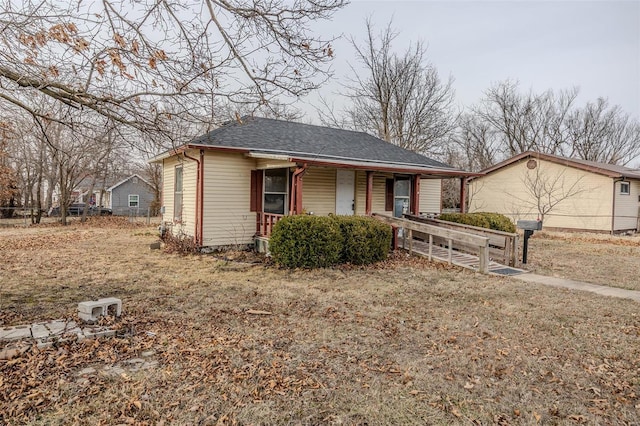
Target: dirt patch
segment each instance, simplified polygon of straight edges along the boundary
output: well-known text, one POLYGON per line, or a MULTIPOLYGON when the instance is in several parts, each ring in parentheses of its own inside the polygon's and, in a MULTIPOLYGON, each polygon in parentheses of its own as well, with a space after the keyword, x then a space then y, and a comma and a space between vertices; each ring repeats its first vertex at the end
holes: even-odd
POLYGON ((525 284, 506 278, 490 277, 401 255, 369 268, 350 266, 315 271, 283 270, 239 257, 242 262, 210 256, 178 256, 147 248, 157 238, 152 229, 73 228, 52 228, 49 239, 67 241, 67 233, 90 229, 90 235, 60 250, 53 243, 33 252, 25 242, 5 247, 0 265, 0 325, 12 325, 74 316, 78 301, 111 296, 123 299, 123 317, 113 324, 121 331, 115 338, 84 342, 69 342, 44 350, 29 349, 23 356, 0 362, 0 424, 64 424, 453 424, 633 424, 640 417, 640 318, 636 302, 525 284), (129 368, 148 361, 143 354, 152 354, 153 368, 129 368), (271 315, 255 315, 249 311, 268 311, 271 315), (236 269, 235 264, 251 265, 236 269))

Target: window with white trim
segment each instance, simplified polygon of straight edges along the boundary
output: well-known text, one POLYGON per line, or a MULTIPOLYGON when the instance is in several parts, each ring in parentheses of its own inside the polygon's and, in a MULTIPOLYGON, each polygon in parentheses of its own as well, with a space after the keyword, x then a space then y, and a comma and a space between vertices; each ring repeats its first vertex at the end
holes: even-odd
POLYGON ((128 204, 129 208, 135 208, 139 207, 139 195, 137 194, 129 194, 128 197, 128 204))
POLYGON ((630 193, 630 183, 628 182, 620 182, 620 194, 623 195, 629 195, 630 193))
POLYGON ((288 168, 282 168, 280 169, 266 169, 264 172, 264 196, 263 211, 266 213, 280 214, 284 215, 286 210, 288 187, 288 168))
POLYGON ((182 222, 183 198, 183 166, 175 166, 174 183, 174 222, 182 222))

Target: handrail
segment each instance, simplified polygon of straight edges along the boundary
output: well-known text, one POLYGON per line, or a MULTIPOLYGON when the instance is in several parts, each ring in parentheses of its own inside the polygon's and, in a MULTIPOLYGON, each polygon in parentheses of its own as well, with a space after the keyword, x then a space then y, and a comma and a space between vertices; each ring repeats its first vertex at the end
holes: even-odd
POLYGON ((501 258, 504 264, 515 267, 518 266, 518 253, 519 235, 516 233, 512 233, 452 222, 406 214, 403 216, 410 220, 438 226, 478 235, 487 236, 490 238, 490 247, 491 255, 495 258, 501 258))
POLYGON ((256 235, 263 237, 270 237, 273 227, 284 215, 280 214, 276 214, 263 212, 257 212, 256 219, 256 235))
POLYGON ((410 245, 412 242, 412 235, 413 231, 419 232, 430 236, 430 243, 433 236, 439 237, 448 240, 449 250, 449 259, 451 263, 452 242, 454 241, 471 246, 477 247, 478 251, 479 265, 478 270, 483 273, 488 273, 489 261, 489 238, 454 230, 404 219, 373 213, 372 217, 398 228, 403 228, 410 231, 410 245))

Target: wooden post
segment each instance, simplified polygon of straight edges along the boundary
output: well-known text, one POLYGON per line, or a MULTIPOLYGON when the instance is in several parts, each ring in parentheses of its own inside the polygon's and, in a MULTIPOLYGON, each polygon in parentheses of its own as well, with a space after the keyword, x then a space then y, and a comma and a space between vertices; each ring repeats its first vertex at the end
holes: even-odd
POLYGON ((373 181, 373 171, 366 171, 366 187, 365 210, 365 215, 370 216, 372 212, 372 203, 373 181))
POLYGON ((431 261, 432 261, 432 255, 433 239, 433 235, 431 234, 429 234, 429 238, 428 255, 428 260, 431 261))
POLYGON ((479 272, 484 273, 488 273, 489 259, 489 248, 488 241, 487 239, 484 246, 480 246, 479 251, 478 258, 479 256, 479 272))
POLYGON ((460 212, 462 213, 466 213, 466 179, 467 178, 464 177, 460 178, 460 212))
POLYGON ((412 181, 411 193, 410 200, 410 212, 418 217, 420 213, 420 204, 419 206, 420 198, 420 175, 414 175, 412 181))
POLYGON ((409 246, 409 253, 412 254, 413 252, 413 239, 412 230, 410 229, 408 230, 409 246))
POLYGON ((448 260, 449 264, 452 264, 452 240, 450 237, 448 240, 448 260))

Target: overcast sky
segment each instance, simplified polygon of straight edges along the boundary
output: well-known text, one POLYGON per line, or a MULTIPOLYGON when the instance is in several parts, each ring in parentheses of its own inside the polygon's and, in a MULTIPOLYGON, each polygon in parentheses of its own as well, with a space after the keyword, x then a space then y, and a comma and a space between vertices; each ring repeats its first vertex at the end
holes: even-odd
MULTIPOLYGON (((428 47, 427 56, 444 80, 452 75, 458 102, 465 107, 477 102, 492 83, 509 79, 519 80, 523 92, 532 89, 538 93, 548 89, 560 90, 576 86, 580 88, 579 104, 604 96, 634 117, 640 119, 640 1, 429 1, 425 0, 403 1, 355 1, 334 15, 333 21, 314 26, 322 34, 353 36, 358 40, 364 40, 366 18, 370 16, 377 29, 382 29, 393 17, 393 25, 400 33, 394 47, 401 52, 413 41, 422 40, 428 47)), ((322 88, 319 93, 339 105, 339 83, 351 72, 347 63, 355 64, 353 51, 347 39, 335 42, 334 81, 322 88)), ((317 121, 315 111, 309 104, 316 103, 317 95, 311 95, 302 106, 309 120, 317 121)))

